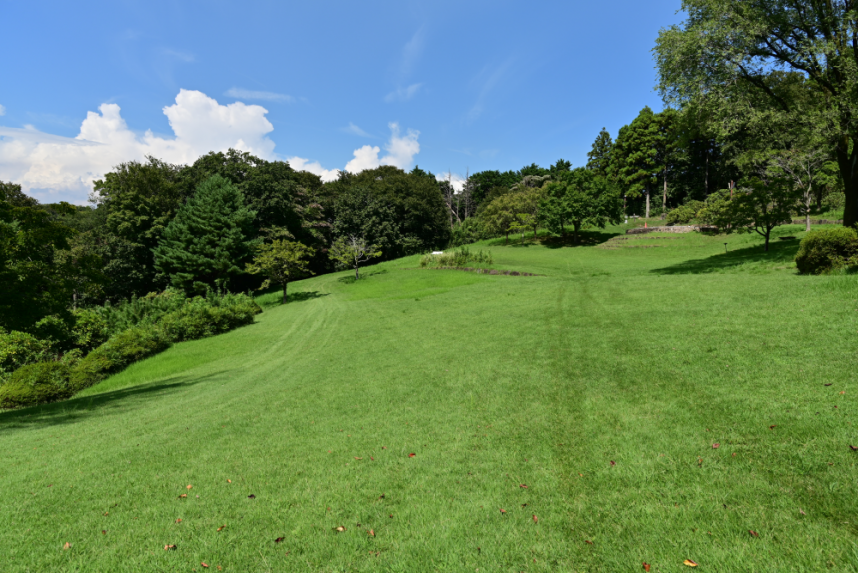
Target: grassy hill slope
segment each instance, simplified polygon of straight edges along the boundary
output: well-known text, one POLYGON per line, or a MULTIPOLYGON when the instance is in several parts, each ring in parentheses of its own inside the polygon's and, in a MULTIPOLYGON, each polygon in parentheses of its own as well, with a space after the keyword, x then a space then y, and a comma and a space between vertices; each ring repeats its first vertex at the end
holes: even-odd
POLYGON ((798 277, 790 261, 798 243, 778 240, 766 255, 752 236, 649 235, 626 238, 619 228, 589 235, 591 247, 491 243, 496 267, 545 274, 538 277, 490 276, 457 271, 417 270, 417 256, 371 267, 358 283, 342 272, 292 284, 292 303, 278 306, 276 293, 259 298, 265 309, 256 324, 213 338, 182 344, 134 366, 71 401, 0 415, 0 450, 3 454, 0 542, 5 571, 202 571, 202 562, 225 571, 638 571, 645 560, 656 571, 681 571, 686 558, 708 571, 858 571, 858 500, 855 495, 858 436, 855 429, 858 284, 853 276, 798 277))

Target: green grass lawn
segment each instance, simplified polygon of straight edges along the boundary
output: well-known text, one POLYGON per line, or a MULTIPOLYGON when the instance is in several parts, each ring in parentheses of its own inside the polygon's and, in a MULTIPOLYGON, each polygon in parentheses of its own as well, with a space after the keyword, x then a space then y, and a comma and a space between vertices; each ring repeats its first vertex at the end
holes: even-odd
MULTIPOLYGON (((486 571, 642 571, 643 561, 659 572, 686 571, 685 558, 699 563, 698 571, 858 571, 858 460, 857 402, 858 276, 798 277, 792 260, 798 241, 775 241, 766 255, 757 236, 649 235, 626 237, 621 227, 585 234, 585 246, 489 241, 495 268, 540 273, 538 277, 493 276, 457 271, 418 270, 418 256, 369 267, 359 282, 342 272, 291 284, 292 302, 279 306, 277 292, 259 298, 265 310, 255 324, 211 339, 181 343, 66 402, 0 414, 0 450, 3 454, 0 524, 0 571, 203 571, 202 561, 213 571, 486 571)), ((803 227, 790 225, 775 234, 801 236, 803 227)))

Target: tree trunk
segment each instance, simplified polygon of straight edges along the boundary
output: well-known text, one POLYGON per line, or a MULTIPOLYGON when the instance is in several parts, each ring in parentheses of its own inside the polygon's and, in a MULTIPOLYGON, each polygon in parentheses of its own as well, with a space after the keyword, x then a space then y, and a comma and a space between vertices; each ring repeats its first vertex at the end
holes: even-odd
POLYGON ((765 235, 765 252, 769 252, 769 246, 771 229, 767 227, 765 235))
MULTIPOLYGON (((707 198, 709 195, 709 179, 708 174, 709 176, 709 150, 707 146, 705 158, 705 165, 704 184, 706 196, 707 198)), ((707 145, 710 143, 707 141, 707 145)))
POLYGON ((843 225, 847 227, 851 227, 858 223, 858 162, 858 154, 858 138, 853 138, 854 144, 851 158, 848 149, 848 139, 844 136, 836 147, 836 154, 841 176, 844 184, 845 198, 845 203, 843 217, 843 225))
POLYGON ((579 242, 579 230, 581 225, 580 222, 573 222, 573 242, 576 244, 580 243, 579 242))
POLYGON ((663 198, 662 209, 661 220, 665 219, 666 215, 666 205, 668 185, 667 182, 667 168, 664 172, 663 185, 663 198))
POLYGON ((505 244, 509 243, 508 242, 509 231, 507 231, 505 237, 506 237, 505 240, 505 244))
POLYGON ((357 281, 359 278, 359 265, 356 265, 355 268, 355 277, 357 281))
POLYGON ((646 197, 645 218, 647 221, 650 217, 650 195, 649 188, 647 185, 646 192, 646 197))
POLYGON ((288 283, 283 283, 282 288, 283 286, 283 299, 282 301, 284 305, 288 302, 287 293, 287 289, 288 283))

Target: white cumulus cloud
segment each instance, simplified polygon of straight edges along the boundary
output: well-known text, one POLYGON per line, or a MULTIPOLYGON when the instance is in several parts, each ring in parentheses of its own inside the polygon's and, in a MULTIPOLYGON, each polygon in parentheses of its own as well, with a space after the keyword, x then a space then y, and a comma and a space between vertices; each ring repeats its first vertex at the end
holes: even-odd
POLYGON ((306 171, 317 175, 325 182, 336 180, 338 178, 340 171, 336 169, 326 169, 317 161, 311 161, 307 159, 298 157, 294 157, 286 158, 291 167, 297 171, 306 171))
POLYGON ((366 145, 354 151, 354 158, 345 165, 345 170, 354 173, 384 165, 391 165, 403 169, 410 167, 414 157, 421 149, 418 141, 419 131, 408 129, 404 136, 400 136, 400 127, 396 122, 388 124, 391 131, 391 138, 384 147, 388 154, 379 159, 380 150, 378 146, 366 145))
POLYGON ((130 130, 122 117, 118 104, 102 104, 97 112, 88 112, 76 138, 66 138, 40 132, 32 128, 18 129, 0 127, 0 179, 20 183, 25 190, 46 201, 67 200, 79 203, 84 202, 94 182, 121 162, 144 159, 149 154, 172 163, 189 163, 208 152, 236 148, 267 159, 274 159, 274 143, 267 136, 274 128, 265 116, 269 112, 263 107, 239 102, 223 105, 199 91, 180 90, 173 105, 162 108, 176 137, 167 138, 154 135, 150 130, 141 135, 130 130))
POLYGON ((436 180, 440 182, 449 180, 451 183, 455 192, 457 193, 461 192, 464 187, 466 180, 462 175, 450 173, 449 172, 445 174, 440 174, 436 175, 436 180))

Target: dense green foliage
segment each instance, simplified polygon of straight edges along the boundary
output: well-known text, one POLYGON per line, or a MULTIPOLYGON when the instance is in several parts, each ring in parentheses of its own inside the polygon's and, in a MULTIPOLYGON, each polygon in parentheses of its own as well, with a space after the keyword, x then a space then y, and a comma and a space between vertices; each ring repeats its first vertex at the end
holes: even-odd
POLYGON ((253 274, 261 274, 267 277, 260 288, 267 288, 272 282, 281 286, 283 294, 283 303, 287 303, 287 288, 289 282, 306 276, 313 273, 309 270, 309 259, 314 255, 314 250, 300 243, 279 239, 275 239, 270 243, 258 245, 253 261, 247 265, 247 271, 253 274))
POLYGON ((816 275, 826 273, 846 267, 858 266, 858 232, 853 228, 831 228, 812 231, 808 233, 802 238, 798 252, 795 259, 797 268, 801 273, 816 275))
POLYGON ((578 242, 579 233, 583 227, 593 227, 604 228, 608 223, 619 224, 622 215, 620 197, 616 186, 607 178, 598 174, 596 170, 580 168, 557 175, 556 181, 549 182, 545 188, 546 199, 542 202, 542 218, 551 232, 565 236, 567 224, 573 226, 573 241, 578 242))
POLYGON ((169 277, 173 286, 187 293, 203 293, 212 288, 223 289, 236 286, 236 282, 244 272, 244 264, 250 260, 253 242, 252 221, 256 214, 244 205, 244 198, 241 192, 226 179, 218 175, 214 175, 202 183, 193 197, 179 209, 175 217, 164 230, 162 239, 154 250, 155 266, 160 272, 169 277))
POLYGON ((52 402, 70 397, 76 392, 70 382, 70 370, 68 364, 61 362, 42 362, 26 365, 15 371, 9 379, 0 386, 0 410, 52 402))
POLYGON ((10 333, 0 332, 0 384, 16 370, 25 365, 48 360, 53 357, 52 344, 48 341, 39 339, 27 333, 13 331, 10 333))
POLYGON ((692 200, 684 204, 679 206, 667 213, 666 222, 669 225, 683 225, 691 222, 697 218, 697 213, 703 208, 704 203, 700 201, 692 200))

